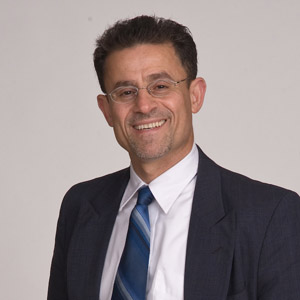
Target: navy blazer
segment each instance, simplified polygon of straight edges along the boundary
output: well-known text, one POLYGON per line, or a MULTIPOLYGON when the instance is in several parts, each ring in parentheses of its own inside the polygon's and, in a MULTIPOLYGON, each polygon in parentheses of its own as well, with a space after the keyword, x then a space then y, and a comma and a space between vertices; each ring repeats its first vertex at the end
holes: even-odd
MULTIPOLYGON (((300 300, 300 199, 296 193, 271 185, 258 182, 220 167, 211 160, 199 149, 199 164, 187 242, 184 288, 184 300, 300 300)), ((103 268, 108 245, 121 200, 129 179, 129 168, 74 186, 67 192, 62 204, 58 223, 48 291, 48 300, 99 300, 99 293, 103 268)))

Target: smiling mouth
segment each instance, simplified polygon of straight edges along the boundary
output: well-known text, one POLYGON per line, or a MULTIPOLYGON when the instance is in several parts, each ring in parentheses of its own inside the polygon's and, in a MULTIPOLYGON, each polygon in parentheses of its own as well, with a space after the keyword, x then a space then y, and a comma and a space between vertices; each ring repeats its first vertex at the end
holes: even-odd
POLYGON ((167 120, 162 120, 158 122, 154 122, 146 124, 138 125, 134 126, 134 128, 138 130, 151 129, 161 127, 166 121, 167 120))

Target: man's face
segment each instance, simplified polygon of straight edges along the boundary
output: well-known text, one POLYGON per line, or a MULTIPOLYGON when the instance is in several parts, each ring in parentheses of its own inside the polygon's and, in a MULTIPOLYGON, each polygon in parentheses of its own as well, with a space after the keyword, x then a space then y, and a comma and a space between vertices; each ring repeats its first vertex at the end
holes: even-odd
MULTIPOLYGON (((146 89, 139 90, 137 98, 129 103, 116 103, 102 95, 98 95, 98 103, 106 118, 109 125, 113 127, 116 138, 120 145, 128 151, 133 164, 143 161, 151 161, 159 159, 162 163, 166 161, 172 161, 176 162, 183 158, 192 148, 193 142, 192 114, 198 111, 201 107, 205 91, 205 83, 203 79, 198 78, 191 83, 190 89, 185 81, 181 83, 168 95, 163 98, 157 98, 150 95, 146 89)), ((109 93, 121 84, 128 84, 138 87, 145 87, 155 79, 162 79, 169 78, 176 82, 186 78, 187 74, 173 48, 170 44, 142 44, 114 52, 108 56, 105 65, 105 87, 109 93)))

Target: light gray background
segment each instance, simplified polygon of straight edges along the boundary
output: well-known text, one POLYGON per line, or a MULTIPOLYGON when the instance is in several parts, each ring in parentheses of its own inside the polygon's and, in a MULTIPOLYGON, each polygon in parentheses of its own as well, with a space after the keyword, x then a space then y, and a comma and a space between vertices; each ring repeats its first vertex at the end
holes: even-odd
POLYGON ((40 0, 14 1, 2 0, 0 10, 1 53, 0 57, 1 135, 1 183, 0 232, 1 236, 0 259, 0 298, 7 300, 28 299, 45 300, 57 218, 62 198, 67 189, 75 183, 102 175, 127 166, 129 162, 127 155, 115 142, 112 131, 106 124, 96 104, 96 97, 99 89, 92 62, 95 38, 110 24, 120 18, 132 17, 142 13, 174 18, 190 28, 198 47, 199 57, 199 75, 206 79, 208 87, 204 107, 194 118, 196 141, 210 157, 223 166, 257 179, 290 188, 300 193, 299 91, 300 69, 300 22, 299 13, 300 5, 298 0, 237 0, 217 1, 185 0, 119 1, 40 0))

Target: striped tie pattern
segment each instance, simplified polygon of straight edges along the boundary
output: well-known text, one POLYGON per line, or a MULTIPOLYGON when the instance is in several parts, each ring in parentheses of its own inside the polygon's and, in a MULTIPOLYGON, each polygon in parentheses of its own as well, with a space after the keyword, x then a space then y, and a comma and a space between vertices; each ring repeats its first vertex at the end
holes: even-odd
POLYGON ((113 289, 112 300, 145 300, 147 279, 150 245, 150 224, 149 219, 148 206, 154 198, 148 186, 146 186, 139 190, 137 203, 132 212, 130 218, 129 226, 125 245, 118 269, 113 289))

